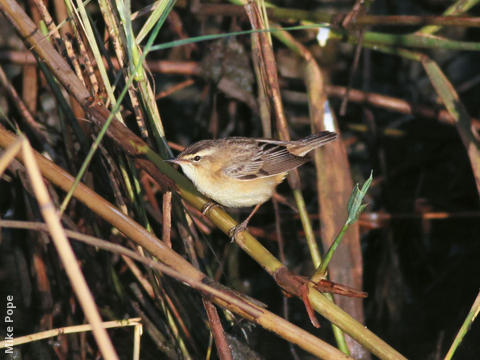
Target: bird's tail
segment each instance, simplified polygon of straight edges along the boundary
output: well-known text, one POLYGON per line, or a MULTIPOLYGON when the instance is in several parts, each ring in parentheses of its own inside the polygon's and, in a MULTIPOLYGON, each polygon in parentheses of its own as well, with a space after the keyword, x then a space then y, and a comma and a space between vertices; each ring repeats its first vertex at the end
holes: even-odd
POLYGON ((323 132, 316 133, 296 141, 292 141, 287 147, 288 151, 294 155, 302 157, 308 153, 313 150, 337 139, 337 133, 328 131, 321 131, 323 132))

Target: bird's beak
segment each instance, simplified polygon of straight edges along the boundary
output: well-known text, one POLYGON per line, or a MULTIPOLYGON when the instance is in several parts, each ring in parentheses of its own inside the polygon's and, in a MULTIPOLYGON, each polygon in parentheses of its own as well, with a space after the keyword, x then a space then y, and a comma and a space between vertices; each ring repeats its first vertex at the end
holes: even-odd
POLYGON ((181 165, 186 163, 188 161, 176 158, 172 159, 166 160, 164 161, 174 164, 181 165))

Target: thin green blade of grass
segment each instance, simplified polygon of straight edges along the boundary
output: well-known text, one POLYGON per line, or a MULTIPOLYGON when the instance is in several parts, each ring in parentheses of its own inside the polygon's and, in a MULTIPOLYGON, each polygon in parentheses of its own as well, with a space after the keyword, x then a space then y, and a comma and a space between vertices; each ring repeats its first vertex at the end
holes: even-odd
POLYGON ((258 29, 252 30, 248 30, 219 34, 215 34, 203 35, 195 37, 191 37, 187 39, 176 40, 152 46, 151 51, 157 51, 190 44, 199 42, 216 40, 235 36, 248 35, 253 33, 268 32, 288 31, 292 31, 310 29, 314 29, 325 25, 298 25, 300 26, 295 26, 280 28, 258 29))
POLYGON ((155 25, 165 11, 167 11, 169 6, 168 1, 164 0, 160 0, 155 2, 154 9, 145 22, 136 37, 137 44, 139 44, 143 41, 146 36, 155 25))
POLYGON ((454 340, 444 359, 445 360, 450 360, 453 356, 470 328, 475 319, 480 311, 480 292, 479 292, 470 310, 465 319, 454 340))
POLYGON ((117 8, 124 26, 124 30, 126 37, 126 44, 125 48, 127 51, 131 72, 130 76, 134 76, 136 81, 141 81, 145 79, 145 75, 140 66, 138 70, 136 70, 140 56, 139 50, 137 46, 133 32, 131 17, 131 11, 130 0, 126 0, 125 3, 122 1, 117 1, 117 8))

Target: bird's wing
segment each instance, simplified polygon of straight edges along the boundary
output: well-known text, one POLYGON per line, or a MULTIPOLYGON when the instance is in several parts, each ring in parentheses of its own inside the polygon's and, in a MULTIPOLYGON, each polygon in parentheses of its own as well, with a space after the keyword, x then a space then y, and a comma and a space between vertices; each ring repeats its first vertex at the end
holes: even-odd
POLYGON ((236 158, 234 163, 223 170, 225 175, 242 180, 250 180, 259 178, 272 176, 290 171, 301 165, 308 160, 303 157, 311 151, 336 139, 338 134, 328 131, 323 131, 295 141, 286 141, 266 139, 252 139, 247 144, 244 140, 241 145, 244 151, 239 151, 242 155, 236 158))
POLYGON ((235 159, 235 163, 224 169, 225 175, 241 180, 249 180, 277 175, 291 170, 305 163, 306 159, 293 155, 285 148, 286 142, 280 141, 258 139, 253 146, 252 151, 246 151, 244 157, 235 159))

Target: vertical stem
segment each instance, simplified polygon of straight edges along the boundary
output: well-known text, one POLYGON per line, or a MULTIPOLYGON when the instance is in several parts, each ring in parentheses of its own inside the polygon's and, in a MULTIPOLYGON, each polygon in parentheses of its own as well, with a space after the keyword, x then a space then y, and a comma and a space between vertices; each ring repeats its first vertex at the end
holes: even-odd
POLYGON ((297 205, 299 212, 300 217, 305 233, 307 243, 314 267, 317 268, 321 265, 322 261, 320 253, 318 246, 306 207, 305 202, 300 190, 296 189, 293 192, 297 205))

